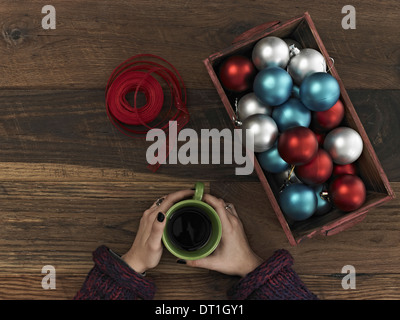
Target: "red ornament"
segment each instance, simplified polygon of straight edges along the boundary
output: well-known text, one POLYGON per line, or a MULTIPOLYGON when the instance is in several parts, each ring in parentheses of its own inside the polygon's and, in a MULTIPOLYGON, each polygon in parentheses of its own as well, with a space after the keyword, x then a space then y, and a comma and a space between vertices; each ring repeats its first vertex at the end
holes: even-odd
POLYGON ((332 129, 338 126, 342 122, 344 115, 344 106, 340 99, 331 108, 325 111, 317 112, 313 112, 313 126, 316 130, 323 131, 327 131, 332 129))
POLYGON ((283 132, 280 136, 278 142, 278 150, 279 154, 283 160, 290 164, 298 165, 302 165, 308 163, 313 158, 314 158, 318 151, 318 143, 317 139, 315 135, 309 128, 303 127, 293 127, 283 132))
POLYGON ((239 92, 244 91, 250 88, 253 82, 256 70, 251 60, 243 56, 232 56, 223 62, 220 68, 219 74, 219 78, 222 84, 226 89, 239 92))
POLYGON ((325 133, 315 132, 314 133, 317 139, 319 147, 321 147, 322 149, 323 145, 325 138, 325 133))
POLYGON ((354 163, 349 163, 351 164, 341 165, 335 165, 333 169, 332 175, 334 176, 338 176, 344 174, 356 175, 357 173, 357 169, 354 163))
POLYGON ((296 176, 305 183, 310 185, 321 184, 327 181, 330 177, 332 173, 333 167, 333 163, 331 158, 329 154, 323 149, 319 149, 316 156, 309 162, 304 165, 296 166, 295 171, 296 176))
POLYGON ((335 206, 339 209, 345 212, 353 211, 361 207, 365 201, 366 197, 366 190, 365 186, 363 182, 358 176, 345 174, 338 177, 333 181, 329 188, 330 196, 335 206))

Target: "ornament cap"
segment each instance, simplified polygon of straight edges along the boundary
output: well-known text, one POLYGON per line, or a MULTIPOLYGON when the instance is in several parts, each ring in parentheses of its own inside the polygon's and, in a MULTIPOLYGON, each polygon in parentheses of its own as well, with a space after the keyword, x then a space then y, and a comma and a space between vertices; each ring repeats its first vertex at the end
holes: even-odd
POLYGON ((331 202, 330 201, 329 193, 326 191, 321 191, 320 194, 319 193, 321 199, 331 202))
POLYGON ((289 55, 291 59, 294 56, 298 55, 300 52, 300 50, 293 44, 292 43, 289 47, 289 55))

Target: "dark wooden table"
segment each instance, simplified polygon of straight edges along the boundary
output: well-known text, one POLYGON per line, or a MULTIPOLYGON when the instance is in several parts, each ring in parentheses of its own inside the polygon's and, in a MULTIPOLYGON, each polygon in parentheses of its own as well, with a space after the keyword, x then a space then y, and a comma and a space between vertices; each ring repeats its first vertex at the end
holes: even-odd
MULTIPOLYGON (((295 247, 290 246, 255 174, 235 177, 234 165, 164 165, 155 173, 148 171, 145 155, 149 142, 130 139, 116 130, 107 118, 104 100, 105 84, 113 69, 124 60, 138 53, 153 53, 167 59, 180 71, 188 88, 188 106, 191 116, 188 126, 195 129, 232 127, 202 62, 210 54, 228 46, 235 36, 254 26, 273 20, 287 20, 304 12, 309 12, 329 53, 335 60, 335 64, 396 193, 400 192, 400 136, 399 21, 400 3, 396 0, 353 2, 356 9, 356 30, 345 30, 341 27, 343 0, 328 3, 313 1, 176 1, 122 0, 50 1, 56 10, 56 30, 44 30, 41 25, 43 1, 0 1, 0 204, 0 299, 71 299, 80 287, 92 265, 91 252, 102 243, 122 254, 131 246, 143 211, 161 195, 192 186, 194 181, 204 181, 208 192, 235 204, 242 219, 251 245, 260 256, 266 258, 277 248, 287 248, 295 258, 295 269, 310 289, 323 299, 400 299, 400 200, 396 199, 369 213, 363 222, 337 235, 308 240, 295 247), (44 265, 53 265, 56 271, 56 290, 44 290, 41 284, 44 265), (356 270, 356 289, 344 290, 341 285, 344 265, 353 265, 356 270)), ((157 282, 157 299, 225 299, 227 290, 238 278, 176 264, 174 257, 165 251, 159 265, 147 274, 157 282)))

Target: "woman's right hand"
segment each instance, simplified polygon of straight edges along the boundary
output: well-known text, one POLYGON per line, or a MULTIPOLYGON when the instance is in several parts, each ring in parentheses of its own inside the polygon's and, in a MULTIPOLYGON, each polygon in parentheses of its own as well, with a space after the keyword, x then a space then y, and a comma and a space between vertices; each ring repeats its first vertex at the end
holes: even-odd
POLYGON ((264 261, 260 257, 256 255, 249 245, 242 223, 239 218, 235 208, 232 204, 226 204, 223 200, 206 193, 203 197, 203 201, 211 205, 216 211, 220 217, 222 228, 222 237, 219 245, 212 254, 204 258, 197 260, 189 260, 185 263, 190 266, 204 268, 230 275, 237 275, 243 277, 260 265, 264 261))

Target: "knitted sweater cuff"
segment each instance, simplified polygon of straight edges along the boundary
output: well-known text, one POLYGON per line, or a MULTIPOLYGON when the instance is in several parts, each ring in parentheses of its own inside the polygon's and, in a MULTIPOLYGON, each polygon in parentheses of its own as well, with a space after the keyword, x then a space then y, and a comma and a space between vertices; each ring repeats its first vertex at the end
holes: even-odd
POLYGON ((111 252, 106 246, 102 245, 93 252, 93 260, 95 265, 89 274, 80 292, 74 299, 84 298, 127 299, 153 299, 156 288, 154 284, 151 280, 145 278, 140 274, 136 272, 131 268, 120 258, 111 252))
POLYGON ((297 274, 292 268, 294 259, 288 251, 282 249, 274 252, 272 256, 251 272, 244 277, 228 291, 228 297, 231 299, 243 300, 244 299, 282 299, 286 300, 295 299, 318 299, 315 295, 308 290, 297 274))

